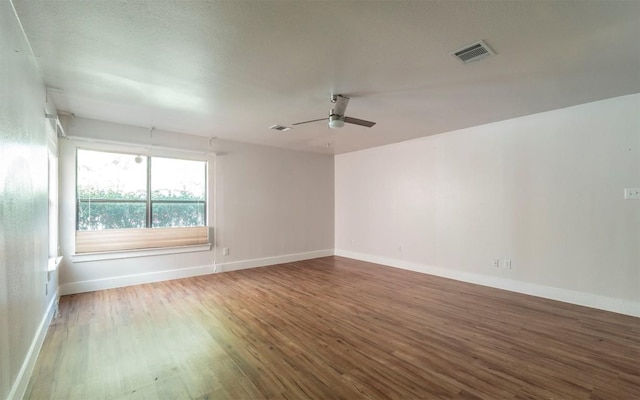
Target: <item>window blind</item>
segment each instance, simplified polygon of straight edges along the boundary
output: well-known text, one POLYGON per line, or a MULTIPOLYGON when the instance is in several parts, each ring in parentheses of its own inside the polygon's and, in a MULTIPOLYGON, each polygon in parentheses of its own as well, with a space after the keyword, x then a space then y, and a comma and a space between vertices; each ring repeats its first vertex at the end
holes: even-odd
POLYGON ((76 231, 76 254, 144 249, 168 247, 175 247, 206 244, 209 242, 208 231, 208 227, 204 226, 196 227, 149 228, 135 229, 116 229, 76 231))

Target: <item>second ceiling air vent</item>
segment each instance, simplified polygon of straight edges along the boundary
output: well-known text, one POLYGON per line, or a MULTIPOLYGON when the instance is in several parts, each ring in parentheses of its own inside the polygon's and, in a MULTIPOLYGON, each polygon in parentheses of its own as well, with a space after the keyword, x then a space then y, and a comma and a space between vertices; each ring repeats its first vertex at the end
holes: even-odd
POLYGON ((292 128, 277 124, 270 127, 268 128, 270 129, 282 132, 283 131, 287 131, 292 129, 292 128))
POLYGON ((457 58, 465 64, 480 60, 490 56, 495 55, 495 52, 482 40, 466 46, 452 53, 451 54, 457 58))

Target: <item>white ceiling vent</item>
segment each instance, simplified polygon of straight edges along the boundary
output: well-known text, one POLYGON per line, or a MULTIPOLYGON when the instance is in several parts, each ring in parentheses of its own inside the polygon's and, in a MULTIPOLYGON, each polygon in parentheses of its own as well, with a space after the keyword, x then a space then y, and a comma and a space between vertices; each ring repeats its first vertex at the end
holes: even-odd
POLYGON ((270 129, 282 132, 287 131, 292 129, 292 128, 276 124, 268 128, 270 129))
POLYGON ((475 43, 466 46, 450 54, 457 58, 465 64, 483 59, 490 56, 495 55, 495 52, 482 40, 475 43))

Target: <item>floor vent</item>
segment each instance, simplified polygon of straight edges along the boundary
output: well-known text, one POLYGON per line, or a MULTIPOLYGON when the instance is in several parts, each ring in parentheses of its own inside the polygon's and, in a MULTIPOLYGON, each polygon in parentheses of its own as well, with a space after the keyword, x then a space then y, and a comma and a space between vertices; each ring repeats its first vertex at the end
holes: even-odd
POLYGON ((466 46, 452 53, 451 54, 457 58, 465 64, 480 60, 490 56, 495 55, 495 52, 482 40, 475 43, 466 46))

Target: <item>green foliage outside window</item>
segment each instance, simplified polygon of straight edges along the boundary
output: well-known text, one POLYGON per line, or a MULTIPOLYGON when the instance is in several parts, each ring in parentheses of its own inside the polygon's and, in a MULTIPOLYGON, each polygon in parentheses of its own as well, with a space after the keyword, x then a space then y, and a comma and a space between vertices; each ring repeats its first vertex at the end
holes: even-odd
MULTIPOLYGON (((146 222, 146 200, 144 194, 126 193, 89 188, 85 188, 78 196, 79 200, 78 219, 78 230, 120 229, 129 228, 145 228, 146 222), (119 200, 112 203, 108 200, 119 200)), ((166 193, 152 192, 152 227, 174 227, 205 226, 205 202, 186 190, 185 191, 166 193)))

